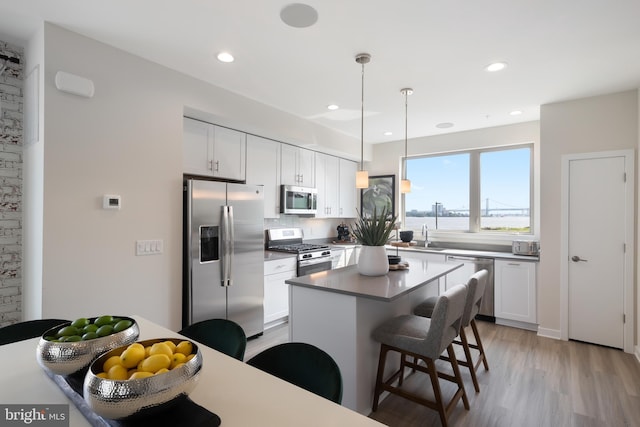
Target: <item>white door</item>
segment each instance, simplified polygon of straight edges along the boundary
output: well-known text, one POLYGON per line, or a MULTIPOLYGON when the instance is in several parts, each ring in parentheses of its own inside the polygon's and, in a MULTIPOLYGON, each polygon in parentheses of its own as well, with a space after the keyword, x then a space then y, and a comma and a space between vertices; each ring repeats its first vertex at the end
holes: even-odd
MULTIPOLYGON (((619 348, 624 348, 624 325, 623 320, 625 297, 625 242, 630 247, 632 243, 632 230, 628 230, 627 211, 625 168, 625 155, 569 160, 568 241, 568 287, 569 311, 568 338, 619 348), (629 235, 629 243, 624 239, 629 235)), ((629 179, 633 179, 633 173, 628 173, 629 179)))

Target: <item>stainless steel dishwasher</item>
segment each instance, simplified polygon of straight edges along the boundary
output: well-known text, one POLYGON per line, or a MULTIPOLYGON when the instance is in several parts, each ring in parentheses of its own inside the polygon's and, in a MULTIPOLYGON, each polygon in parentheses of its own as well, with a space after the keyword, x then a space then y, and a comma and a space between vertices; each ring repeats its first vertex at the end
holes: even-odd
POLYGON ((446 289, 458 284, 463 284, 467 282, 471 275, 483 269, 487 270, 489 274, 478 317, 480 319, 495 322, 494 301, 494 259, 481 257, 454 255, 446 255, 446 263, 456 263, 454 264, 465 263, 462 267, 450 273, 446 276, 445 285, 446 289))

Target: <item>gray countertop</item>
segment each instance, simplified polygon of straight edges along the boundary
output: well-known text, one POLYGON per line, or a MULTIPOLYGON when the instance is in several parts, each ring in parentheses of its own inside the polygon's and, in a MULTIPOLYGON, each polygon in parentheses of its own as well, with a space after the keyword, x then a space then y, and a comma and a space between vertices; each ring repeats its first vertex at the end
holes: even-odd
POLYGON ((357 266, 350 266, 333 270, 325 271, 286 280, 285 283, 295 286, 301 286, 323 291, 331 292, 384 301, 392 301, 461 267, 464 264, 445 263, 429 261, 417 258, 404 257, 409 264, 408 270, 389 271, 385 276, 365 276, 358 273, 357 266))
POLYGON ((539 262, 539 256, 516 255, 508 252, 487 251, 479 250, 454 249, 446 248, 428 248, 415 246, 405 247, 401 247, 387 246, 387 249, 395 250, 396 249, 401 252, 405 252, 427 253, 449 255, 454 255, 470 257, 482 257, 499 259, 516 260, 534 262, 539 262))

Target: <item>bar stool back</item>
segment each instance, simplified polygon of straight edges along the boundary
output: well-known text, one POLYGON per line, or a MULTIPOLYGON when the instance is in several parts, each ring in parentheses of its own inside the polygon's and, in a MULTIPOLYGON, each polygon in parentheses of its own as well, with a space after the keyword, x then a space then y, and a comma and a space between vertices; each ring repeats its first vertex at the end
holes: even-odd
MULTIPOLYGON (((489 369, 485 353, 475 320, 481 305, 488 277, 488 271, 484 269, 473 274, 469 279, 467 283, 468 289, 468 294, 462 319, 462 325, 459 336, 461 340, 453 340, 454 343, 462 346, 465 354, 465 360, 458 360, 458 364, 469 369, 476 393, 480 391, 476 373, 481 363, 484 363, 485 371, 489 369), (465 328, 471 325, 475 340, 475 344, 469 342, 466 335, 465 328), (479 353, 478 360, 474 362, 471 353, 471 349, 476 349, 479 353)), ((432 314, 436 303, 436 296, 426 300, 414 308, 414 314, 420 316, 429 318, 432 314)), ((448 356, 441 356, 441 359, 448 360, 448 356)))
POLYGON ((437 298, 431 319, 413 315, 404 315, 390 319, 374 330, 373 338, 381 343, 373 405, 372 410, 377 411, 380 395, 384 390, 393 393, 438 411, 443 426, 447 426, 447 417, 461 398, 466 410, 470 408, 451 342, 459 334, 467 293, 467 285, 456 285, 437 298), (434 392, 435 400, 430 400, 412 393, 402 388, 405 366, 429 374, 434 392), (383 379, 387 354, 390 350, 400 353, 400 368, 386 380, 383 379), (435 361, 446 348, 454 374, 454 376, 436 371, 435 361), (450 401, 444 404, 438 377, 457 384, 457 389, 450 401), (408 361, 406 356, 413 357, 413 362, 408 361), (416 363, 421 359, 426 366, 416 363), (398 379, 398 386, 391 385, 398 379))

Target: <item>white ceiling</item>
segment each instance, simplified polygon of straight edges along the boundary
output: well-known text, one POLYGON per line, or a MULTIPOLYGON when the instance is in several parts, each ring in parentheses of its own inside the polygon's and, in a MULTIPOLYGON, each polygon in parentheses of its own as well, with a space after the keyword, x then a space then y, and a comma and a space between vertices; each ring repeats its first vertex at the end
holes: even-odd
POLYGON ((640 87, 640 0, 396 0, 306 0, 318 13, 318 23, 306 29, 286 26, 278 15, 288 0, 0 0, 0 35, 13 42, 26 41, 38 26, 45 20, 274 107, 360 139, 361 66, 355 62, 356 53, 370 52, 373 60, 365 66, 365 142, 372 143, 404 139, 404 99, 399 89, 411 86, 415 92, 409 97, 408 138, 535 120, 539 119, 539 105, 549 103, 631 89, 640 87), (223 49, 232 53, 237 60, 229 65, 218 62, 214 56, 223 49), (484 71, 485 65, 497 61, 507 61, 508 67, 497 74, 484 71), (444 130, 434 127, 440 122, 452 122, 455 126, 444 130), (331 113, 326 106, 337 103, 341 108, 331 113), (512 110, 523 110, 521 116, 510 116, 512 110), (393 131, 393 136, 383 136, 384 131, 393 131))

